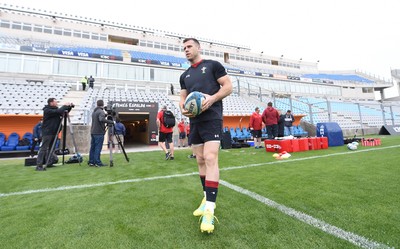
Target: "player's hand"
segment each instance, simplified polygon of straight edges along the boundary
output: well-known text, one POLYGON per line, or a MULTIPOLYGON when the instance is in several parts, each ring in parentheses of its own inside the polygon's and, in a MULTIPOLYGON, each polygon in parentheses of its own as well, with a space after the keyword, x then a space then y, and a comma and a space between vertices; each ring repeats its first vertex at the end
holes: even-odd
POLYGON ((202 112, 203 112, 209 109, 215 102, 215 97, 208 94, 203 93, 204 97, 205 95, 205 100, 203 102, 202 108, 202 112))
POLYGON ((186 116, 187 117, 192 118, 196 116, 194 115, 193 114, 188 112, 187 110, 182 108, 181 111, 182 115, 186 116))
POLYGON ((251 126, 250 130, 254 130, 251 126))

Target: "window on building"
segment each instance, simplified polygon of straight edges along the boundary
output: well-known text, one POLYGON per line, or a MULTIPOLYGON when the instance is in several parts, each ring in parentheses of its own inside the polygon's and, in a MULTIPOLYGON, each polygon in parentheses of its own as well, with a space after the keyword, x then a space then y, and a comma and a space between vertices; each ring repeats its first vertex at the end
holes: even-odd
POLYGON ((13 22, 11 26, 12 30, 13 29, 21 30, 22 26, 23 25, 19 22, 13 22))
POLYGON ((2 20, 0 20, 1 21, 0 26, 0 27, 5 28, 10 28, 10 21, 2 20))
POLYGON ((91 35, 91 39, 94 40, 99 40, 99 34, 95 33, 92 33, 91 35))
POLYGON ((73 30, 73 37, 81 38, 82 36, 82 32, 78 30, 73 30))
POLYGON ((52 34, 53 32, 52 27, 46 26, 43 27, 43 32, 48 34, 52 34))
POLYGON ((100 40, 103 41, 107 41, 108 37, 107 35, 101 34, 100 35, 100 40))
POLYGON ((63 31, 63 35, 66 36, 71 36, 72 35, 72 31, 69 29, 64 29, 63 31))
POLYGON ((38 32, 42 33, 43 31, 43 26, 39 25, 34 25, 33 30, 34 32, 38 32))
POLYGON ((27 23, 23 23, 22 29, 25 31, 32 31, 32 25, 27 23))
POLYGON ((86 39, 90 39, 90 35, 89 32, 82 32, 82 38, 86 39))
POLYGON ((62 33, 63 33, 61 28, 55 28, 54 30, 54 34, 57 35, 62 35, 62 33))

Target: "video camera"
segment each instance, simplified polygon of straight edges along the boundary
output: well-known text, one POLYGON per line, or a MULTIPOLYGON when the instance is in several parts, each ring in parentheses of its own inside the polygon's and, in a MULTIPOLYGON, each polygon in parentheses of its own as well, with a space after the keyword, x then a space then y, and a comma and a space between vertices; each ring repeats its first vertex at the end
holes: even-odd
POLYGON ((69 113, 73 107, 74 109, 75 105, 72 103, 71 103, 67 106, 68 108, 67 109, 69 113))
POLYGON ((104 109, 106 111, 107 115, 108 116, 115 117, 116 115, 115 107, 113 106, 111 102, 110 101, 104 109))

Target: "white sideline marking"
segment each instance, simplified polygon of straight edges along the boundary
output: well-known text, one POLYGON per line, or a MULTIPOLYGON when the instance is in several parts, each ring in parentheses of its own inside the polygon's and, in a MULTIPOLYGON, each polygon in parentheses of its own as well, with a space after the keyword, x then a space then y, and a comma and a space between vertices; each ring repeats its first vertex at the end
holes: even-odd
MULTIPOLYGON (((131 179, 123 180, 112 182, 106 182, 94 184, 89 184, 70 186, 62 186, 54 188, 49 188, 33 190, 22 191, 20 192, 0 193, 0 198, 5 197, 19 195, 24 195, 28 194, 48 192, 61 191, 75 189, 79 189, 95 187, 117 184, 147 181, 179 177, 189 176, 194 175, 198 175, 198 172, 191 172, 193 173, 180 174, 165 176, 159 176, 144 178, 131 179)), ((219 170, 223 171, 255 167, 266 165, 281 163, 287 163, 299 161, 333 156, 346 154, 351 153, 360 153, 369 151, 374 150, 379 150, 383 149, 400 147, 400 145, 393 145, 395 146, 381 147, 376 147, 369 149, 357 151, 352 151, 342 152, 324 155, 316 156, 294 159, 285 160, 268 162, 264 163, 253 164, 223 168, 219 170)))
POLYGON ((19 195, 24 195, 36 193, 38 193, 60 191, 75 189, 80 189, 96 187, 103 186, 112 185, 116 184, 129 183, 145 181, 149 181, 161 179, 165 179, 179 177, 189 176, 194 175, 198 175, 198 172, 191 172, 193 173, 180 174, 165 176, 160 176, 144 178, 131 179, 123 180, 112 182, 106 182, 94 184, 75 185, 73 186, 64 186, 53 188, 49 188, 33 190, 24 191, 18 192, 4 193, 0 193, 0 197, 5 197, 19 195))
POLYGON ((336 237, 347 241, 357 246, 364 248, 391 248, 384 244, 379 243, 368 239, 359 235, 349 232, 335 226, 329 224, 323 221, 301 212, 278 203, 260 195, 245 189, 222 180, 220 180, 219 183, 230 189, 250 197, 258 201, 278 210, 287 215, 297 219, 305 223, 321 230, 336 237))

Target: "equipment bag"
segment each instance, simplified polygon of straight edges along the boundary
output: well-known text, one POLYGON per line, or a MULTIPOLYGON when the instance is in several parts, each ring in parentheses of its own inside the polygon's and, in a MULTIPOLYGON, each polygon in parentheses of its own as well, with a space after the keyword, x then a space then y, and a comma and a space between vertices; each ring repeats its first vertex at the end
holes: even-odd
POLYGON ((75 154, 71 157, 70 157, 68 161, 65 162, 68 164, 75 163, 79 163, 83 161, 83 160, 82 156, 78 153, 76 154, 75 154))
POLYGON ((163 112, 163 123, 166 128, 171 128, 175 126, 175 117, 171 111, 167 110, 166 110, 164 111, 163 112))
POLYGON ((30 140, 28 138, 24 138, 20 140, 19 139, 18 146, 26 146, 30 145, 30 140))

